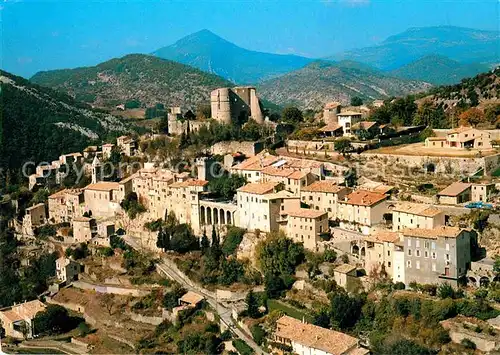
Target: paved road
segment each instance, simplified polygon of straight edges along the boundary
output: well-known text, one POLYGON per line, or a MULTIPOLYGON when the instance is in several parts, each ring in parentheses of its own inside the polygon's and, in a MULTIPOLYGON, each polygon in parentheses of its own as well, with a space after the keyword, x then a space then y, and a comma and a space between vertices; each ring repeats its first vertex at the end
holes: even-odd
MULTIPOLYGON (((220 302, 214 297, 214 293, 207 290, 197 285, 176 270, 170 267, 163 261, 157 264, 158 269, 170 278, 176 281, 186 289, 203 295, 211 306, 211 307, 215 309, 223 323, 231 329, 231 331, 244 341, 258 354, 266 354, 253 339, 239 328, 236 325, 231 315, 231 309, 227 307, 221 302, 220 302)), ((128 245, 137 250, 141 250, 141 245, 137 241, 137 240, 130 236, 122 236, 128 245)))

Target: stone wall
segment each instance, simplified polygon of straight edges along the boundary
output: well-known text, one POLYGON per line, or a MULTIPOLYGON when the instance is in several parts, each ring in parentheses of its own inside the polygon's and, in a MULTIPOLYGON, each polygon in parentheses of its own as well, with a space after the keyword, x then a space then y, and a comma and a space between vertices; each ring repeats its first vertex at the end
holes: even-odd
POLYGON ((128 314, 133 321, 154 325, 156 326, 163 322, 164 318, 160 317, 148 316, 146 316, 132 312, 128 314))
POLYGON ((225 141, 217 143, 211 147, 211 153, 215 155, 221 155, 239 153, 237 152, 244 154, 247 158, 255 155, 262 151, 264 147, 262 142, 253 142, 245 141, 241 142, 237 141, 225 141))
MULTIPOLYGON (((418 168, 425 168, 431 164, 434 165, 434 172, 438 174, 461 175, 469 175, 475 173, 480 169, 484 169, 487 175, 496 169, 500 161, 500 155, 496 154, 491 156, 479 158, 450 157, 416 156, 389 154, 380 154, 362 153, 361 156, 353 155, 360 163, 364 161, 372 163, 382 172, 385 166, 393 168, 399 166, 409 168, 415 167, 418 168)), ((363 165, 361 164, 361 170, 363 170, 363 165)))
POLYGON ((75 281, 72 285, 77 288, 85 290, 90 290, 101 293, 107 293, 121 295, 137 297, 142 297, 147 295, 152 291, 148 290, 143 290, 135 288, 130 288, 122 287, 107 285, 99 285, 90 283, 83 281, 75 281))

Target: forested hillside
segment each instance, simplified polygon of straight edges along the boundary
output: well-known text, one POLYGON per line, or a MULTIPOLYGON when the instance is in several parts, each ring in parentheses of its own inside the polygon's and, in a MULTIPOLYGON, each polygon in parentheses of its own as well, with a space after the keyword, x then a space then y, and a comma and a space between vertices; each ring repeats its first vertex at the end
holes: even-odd
POLYGON ((500 128, 500 68, 480 74, 472 78, 462 80, 460 84, 436 87, 418 95, 386 100, 383 106, 372 111, 371 119, 383 123, 391 122, 403 125, 427 125, 433 128, 445 128, 456 127, 460 125, 470 125, 485 129, 500 128))
POLYGON ((352 97, 356 96, 368 101, 413 93, 428 89, 431 85, 418 81, 413 81, 391 77, 367 65, 350 61, 344 61, 336 63, 325 61, 317 61, 301 69, 264 82, 258 87, 260 94, 265 98, 278 104, 292 104, 303 108, 320 109, 326 102, 337 101, 347 105, 352 97))
POLYGON ((68 94, 79 100, 98 106, 113 107, 118 104, 124 104, 128 101, 135 101, 147 106, 153 106, 158 103, 170 106, 185 106, 192 107, 202 102, 208 101, 210 93, 214 88, 232 86, 232 83, 218 76, 210 74, 186 65, 148 55, 132 54, 119 58, 115 58, 92 67, 85 67, 73 69, 56 70, 36 73, 31 79, 32 82, 52 88, 68 94))
POLYGON ((108 136, 115 136, 128 132, 130 127, 114 116, 92 110, 87 105, 76 101, 68 95, 56 92, 50 89, 31 84, 28 80, 0 71, 0 79, 1 89, 0 96, 1 108, 0 112, 2 132, 0 146, 0 168, 19 168, 27 161, 38 162, 55 160, 60 154, 79 151, 92 142, 102 142, 108 136))

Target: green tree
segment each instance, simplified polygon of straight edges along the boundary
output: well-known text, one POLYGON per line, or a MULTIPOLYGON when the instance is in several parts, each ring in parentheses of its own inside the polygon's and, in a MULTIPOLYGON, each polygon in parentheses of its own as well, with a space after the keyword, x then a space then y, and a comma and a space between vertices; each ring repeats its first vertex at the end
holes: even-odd
POLYGON ((48 305, 44 311, 37 313, 34 319, 34 328, 37 334, 56 334, 68 331, 68 326, 71 326, 71 320, 68 311, 64 307, 57 305, 48 305))
POLYGON ((456 297, 456 295, 455 291, 452 286, 448 283, 444 283, 440 285, 439 285, 437 289, 437 295, 442 299, 450 298, 452 299, 456 297))
POLYGON ((290 106, 292 107, 287 107, 283 110, 282 115, 282 120, 286 123, 297 124, 303 121, 303 116, 302 111, 301 111, 296 107, 290 106))
POLYGON ((174 228, 173 233, 170 240, 170 249, 176 252, 180 253, 184 253, 195 250, 199 250, 199 241, 194 235, 191 228, 188 224, 179 224, 174 228))
POLYGON ((273 234, 257 245, 257 259, 261 270, 274 275, 294 275, 296 266, 304 261, 305 257, 303 244, 294 242, 283 234, 279 234, 275 236, 273 234))
POLYGON ((351 106, 361 106, 363 104, 363 100, 359 97, 357 96, 353 96, 350 101, 351 106))
POLYGON ((206 230, 204 227, 201 241, 201 250, 203 254, 210 248, 210 242, 206 234, 206 230))
POLYGON ((351 141, 347 138, 341 138, 334 141, 334 149, 343 155, 344 155, 352 150, 352 148, 351 141))
POLYGON ((231 226, 228 230, 223 242, 222 247, 222 252, 227 256, 234 254, 234 253, 240 244, 246 231, 244 229, 233 226, 231 226))
POLYGON ((247 305, 247 315, 252 318, 259 318, 260 316, 259 306, 258 301, 253 291, 251 290, 250 290, 247 295, 245 301, 247 305))

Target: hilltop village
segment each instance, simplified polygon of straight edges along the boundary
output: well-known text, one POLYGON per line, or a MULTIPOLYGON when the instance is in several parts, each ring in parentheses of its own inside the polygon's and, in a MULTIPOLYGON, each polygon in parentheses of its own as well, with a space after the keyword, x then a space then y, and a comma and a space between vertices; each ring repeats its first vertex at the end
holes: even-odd
MULTIPOLYGON (((370 107, 330 102, 310 120, 322 121, 318 128, 305 127, 293 132, 266 116, 254 86, 214 89, 210 99, 210 119, 191 117, 184 108, 171 107, 154 134, 119 136, 115 141, 88 147, 81 152, 62 152, 58 160, 38 165, 28 179, 28 192, 38 197, 27 202, 20 196, 5 195, 1 204, 15 216, 8 223, 19 241, 20 263, 28 265, 43 252, 51 251, 56 275, 50 277, 36 299, 0 309, 0 318, 5 336, 31 346, 50 347, 67 353, 96 352, 164 352, 340 354, 398 354, 498 352, 500 348, 500 261, 500 222, 496 211, 500 200, 498 175, 500 130, 479 129, 463 123, 452 129, 430 129, 426 124, 409 126, 382 124, 369 120, 370 107), (71 342, 64 342, 35 325, 49 323, 54 312, 81 319, 76 329, 59 329, 70 333, 71 342), (242 132, 253 132, 256 139, 222 139, 192 153, 195 143, 202 135, 239 124, 242 132), (286 137, 284 145, 276 145, 271 137, 279 131, 286 137), (161 153, 170 148, 168 160, 161 153)), ((377 99, 369 105, 378 109, 387 103, 377 99)), ((298 113, 289 109, 290 121, 298 113)))

